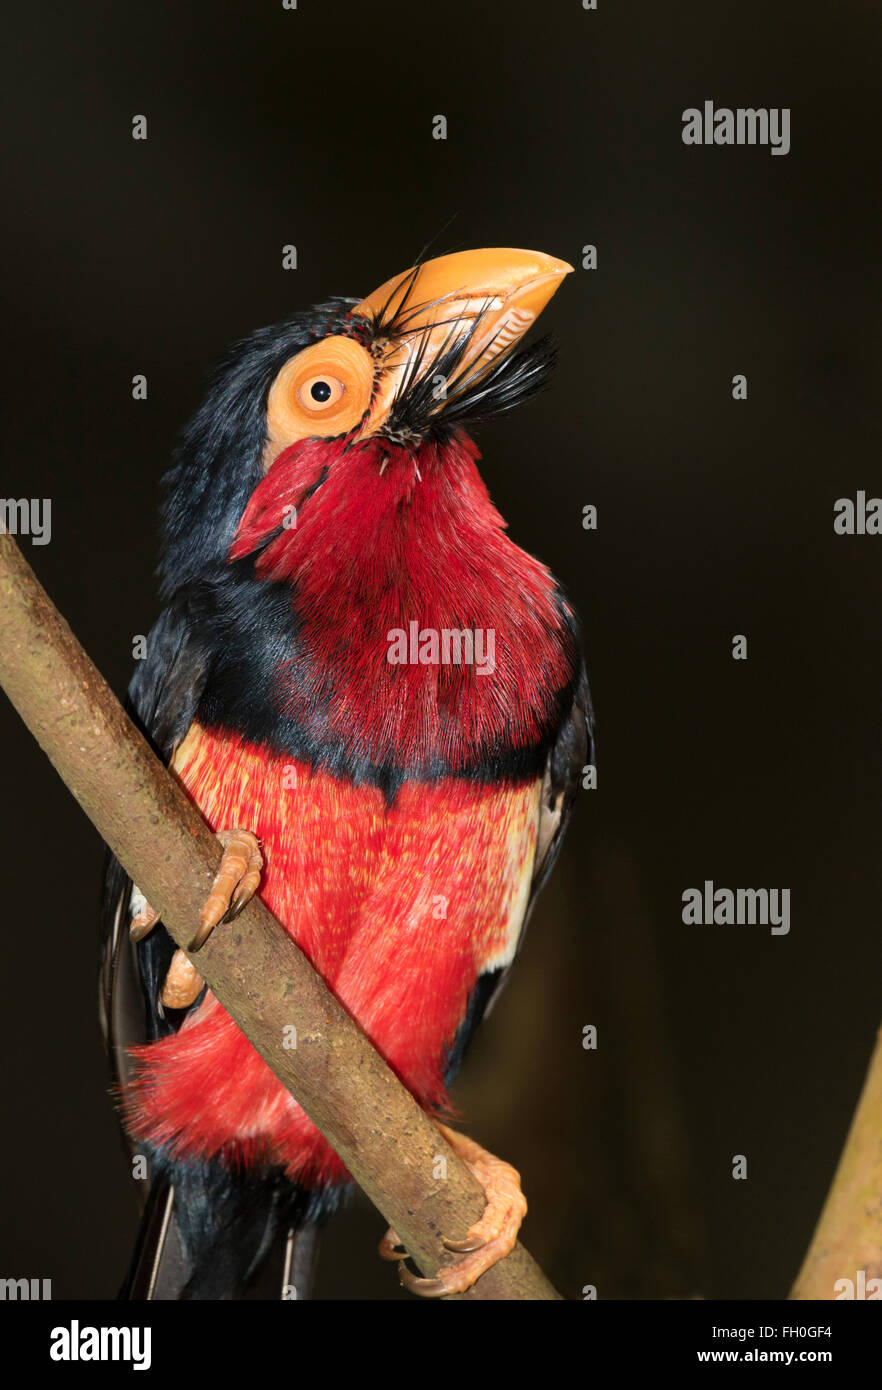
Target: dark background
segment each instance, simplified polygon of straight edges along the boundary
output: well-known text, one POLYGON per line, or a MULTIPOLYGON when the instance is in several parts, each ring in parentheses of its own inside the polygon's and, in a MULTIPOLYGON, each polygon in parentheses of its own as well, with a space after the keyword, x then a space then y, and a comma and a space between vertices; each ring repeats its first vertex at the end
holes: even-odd
MULTIPOLYGON (((4 19, 5 372, 2 494, 52 498, 52 544, 23 550, 98 666, 121 693, 130 675, 132 638, 155 620, 158 481, 208 365, 230 339, 334 293, 363 294, 408 265, 434 235, 434 253, 485 244, 535 247, 576 263, 586 242, 598 245, 599 269, 570 276, 545 317, 561 348, 552 390, 522 411, 478 430, 487 481, 515 539, 550 564, 569 589, 585 626, 600 732, 600 790, 585 794, 508 990, 475 1043, 456 1093, 468 1130, 521 1168, 530 1205, 524 1241, 567 1295, 595 1283, 601 1296, 783 1297, 796 1273, 838 1155, 879 1022, 879 539, 833 535, 834 499, 879 492, 878 88, 880 17, 870 4, 650 3, 416 4, 271 3, 19 6, 4 19), (792 931, 681 924, 681 892, 708 877, 721 885, 792 888, 792 931), (792 149, 684 147, 681 112, 708 99, 725 106, 790 106, 792 149), (749 660, 731 660, 732 634, 748 635, 749 660), (148 116, 148 142, 131 141, 131 117, 148 116), (281 247, 298 245, 299 270, 281 270, 281 247), (599 531, 581 529, 583 504, 599 507, 599 531), (131 400, 133 374, 148 375, 148 401, 131 400), (731 400, 733 374, 748 375, 748 401, 731 400), (450 121, 446 144, 430 138, 435 113, 450 121), (732 1181, 732 1155, 747 1155, 748 1181, 732 1181), (598 1051, 581 1048, 585 1024, 599 1026, 598 1051)), ((136 1207, 108 1099, 95 1013, 95 947, 102 845, 4 699, 2 1142, 0 1275, 52 1277, 54 1297, 114 1295, 135 1235, 136 1207)), ((395 1298, 395 1274, 374 1257, 383 1220, 361 1199, 327 1234, 318 1298, 395 1298)))

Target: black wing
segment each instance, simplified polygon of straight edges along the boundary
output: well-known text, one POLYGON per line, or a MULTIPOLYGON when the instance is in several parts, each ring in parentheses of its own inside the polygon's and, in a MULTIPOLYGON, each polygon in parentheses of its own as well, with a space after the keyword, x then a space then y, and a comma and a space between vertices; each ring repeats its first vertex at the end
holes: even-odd
POLYGON ((584 768, 595 762, 595 738, 594 715, 585 667, 582 661, 580 668, 572 707, 550 751, 544 777, 540 806, 540 818, 531 892, 521 933, 521 939, 536 898, 549 877, 558 856, 580 785, 584 768))
MULTIPOLYGON (((220 1160, 176 1165, 161 1150, 151 1155, 150 1185, 135 1184, 144 1207, 138 1245, 120 1297, 130 1300, 278 1298, 280 1289, 293 1283, 300 1298, 308 1297, 317 1253, 318 1227, 337 1199, 324 1206, 274 1170, 255 1175, 235 1172, 220 1160)), ((100 1005, 104 1035, 117 1088, 131 1077, 131 1063, 127 1050, 179 1027, 188 1010, 164 1011, 158 999, 175 946, 161 922, 136 946, 129 937, 131 881, 113 856, 107 857, 102 935, 100 1005)), ((186 594, 176 595, 148 636, 148 654, 131 681, 128 702, 130 713, 167 764, 195 718, 211 665, 208 649, 198 636, 197 609, 206 596, 195 587, 186 594)))
MULTIPOLYGON (((162 1016, 155 1003, 175 947, 161 923, 138 947, 129 940, 131 880, 114 856, 107 855, 101 925, 99 992, 99 1009, 102 1031, 116 1086, 129 1079, 131 1066, 126 1050, 169 1031, 174 1025, 162 1016)), ((208 653, 196 636, 191 596, 183 591, 176 595, 157 621, 147 638, 147 654, 137 669, 128 689, 127 710, 166 764, 193 721, 208 674, 208 653)))

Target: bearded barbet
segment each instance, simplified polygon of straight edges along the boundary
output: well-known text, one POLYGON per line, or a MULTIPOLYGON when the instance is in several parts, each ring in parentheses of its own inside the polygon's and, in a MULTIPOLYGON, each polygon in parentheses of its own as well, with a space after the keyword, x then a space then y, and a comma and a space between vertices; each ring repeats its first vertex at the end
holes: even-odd
MULTIPOLYGON (((102 965, 103 1023, 128 1150, 147 1159, 150 1181, 139 1240, 122 1296, 133 1299, 224 1299, 309 1296, 320 1227, 352 1181, 338 1156, 205 986, 193 961, 202 942, 257 894, 485 1186, 487 1209, 434 1280, 419 1279, 401 1262, 402 1280, 416 1292, 437 1296, 465 1291, 513 1247, 526 1207, 516 1171, 441 1123, 467 1044, 511 968, 533 903, 557 856, 584 766, 593 761, 593 720, 575 618, 549 570, 512 543, 479 475, 470 422, 517 406, 546 383, 554 360, 547 339, 526 347, 520 341, 572 267, 541 253, 490 248, 431 259, 392 279, 364 300, 336 298, 240 341, 222 359, 165 480, 161 574, 163 608, 129 689, 132 714, 222 842, 223 863, 185 955, 114 859, 107 872, 102 965)), ((405 1253, 389 1231, 380 1253, 401 1260, 405 1253)))

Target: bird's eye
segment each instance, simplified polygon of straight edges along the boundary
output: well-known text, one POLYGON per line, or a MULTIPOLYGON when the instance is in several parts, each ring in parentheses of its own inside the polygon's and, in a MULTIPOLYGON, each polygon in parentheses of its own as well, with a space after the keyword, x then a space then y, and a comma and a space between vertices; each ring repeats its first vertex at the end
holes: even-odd
POLYGON ((358 426, 370 405, 375 375, 375 364, 371 353, 355 339, 344 335, 331 335, 303 349, 285 363, 270 386, 267 398, 267 443, 264 456, 270 465, 283 449, 301 439, 343 436, 358 426))
POLYGON ((301 385, 297 393, 299 401, 307 410, 316 412, 326 410, 335 405, 340 399, 345 389, 343 384, 338 378, 325 374, 310 378, 301 385))

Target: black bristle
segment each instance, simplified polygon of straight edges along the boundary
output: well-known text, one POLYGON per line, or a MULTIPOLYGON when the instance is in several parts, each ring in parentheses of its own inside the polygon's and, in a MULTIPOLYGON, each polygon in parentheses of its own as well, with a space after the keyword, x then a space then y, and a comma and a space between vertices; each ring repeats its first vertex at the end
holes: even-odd
POLYGON ((454 426, 504 413, 531 398, 548 384, 557 356, 549 336, 532 345, 503 352, 491 366, 492 339, 475 362, 463 369, 464 359, 489 310, 489 304, 471 319, 460 315, 432 322, 433 331, 450 324, 450 331, 427 365, 429 337, 423 330, 407 328, 415 317, 448 301, 456 302, 456 291, 430 301, 410 302, 419 279, 419 264, 396 285, 380 312, 361 323, 369 323, 375 341, 421 336, 400 383, 383 432, 392 440, 410 442, 447 437, 454 426), (446 399, 440 403, 434 393, 439 375, 447 382, 446 399))

